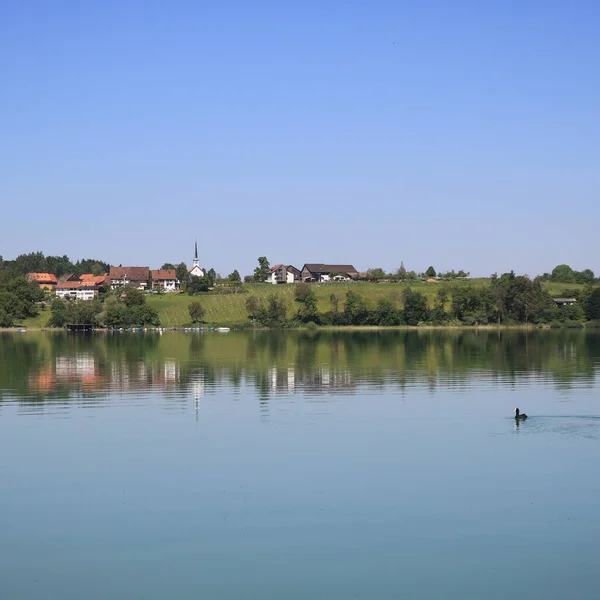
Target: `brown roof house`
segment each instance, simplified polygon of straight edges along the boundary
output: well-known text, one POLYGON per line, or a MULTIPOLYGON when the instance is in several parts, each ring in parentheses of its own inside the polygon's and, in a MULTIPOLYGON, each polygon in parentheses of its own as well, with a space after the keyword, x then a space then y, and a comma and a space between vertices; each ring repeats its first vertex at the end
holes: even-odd
POLYGON ((358 271, 351 265, 334 265, 322 264, 305 264, 302 269, 301 274, 301 280, 305 282, 349 281, 358 278, 358 271))
POLYGON ((148 288, 148 284, 150 277, 150 272, 149 267, 115 267, 111 266, 109 275, 110 285, 113 290, 122 287, 135 287, 139 289, 144 290, 148 288))
POLYGON ((91 274, 83 274, 79 277, 82 282, 89 283, 95 285, 102 286, 105 282, 110 281, 108 274, 100 275, 96 276, 90 273, 91 274))
POLYGON ((27 279, 31 282, 37 284, 40 289, 55 290, 57 283, 57 279, 55 275, 50 273, 27 273, 27 279))
POLYGON ((173 292, 179 290, 180 283, 176 276, 176 270, 169 270, 160 269, 151 271, 152 279, 152 288, 156 290, 162 290, 166 292, 173 292))
POLYGON ((286 265, 278 264, 271 268, 271 271, 266 280, 267 283, 277 284, 282 283, 293 283, 300 280, 301 273, 298 269, 291 265, 286 265))

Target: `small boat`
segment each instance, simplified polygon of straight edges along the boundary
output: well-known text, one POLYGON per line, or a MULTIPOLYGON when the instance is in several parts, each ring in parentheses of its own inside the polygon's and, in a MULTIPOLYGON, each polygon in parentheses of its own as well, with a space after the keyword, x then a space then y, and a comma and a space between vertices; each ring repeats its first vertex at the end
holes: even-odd
POLYGON ((217 327, 219 328, 215 328, 215 331, 224 333, 225 332, 229 332, 230 330, 230 328, 228 327, 217 327))

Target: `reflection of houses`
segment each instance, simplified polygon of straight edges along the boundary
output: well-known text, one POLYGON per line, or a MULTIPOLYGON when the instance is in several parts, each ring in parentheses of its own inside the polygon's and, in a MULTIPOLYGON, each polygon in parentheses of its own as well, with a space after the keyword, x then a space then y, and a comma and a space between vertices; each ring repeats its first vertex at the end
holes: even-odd
POLYGON ((54 290, 57 284, 57 280, 56 276, 50 273, 27 273, 27 279, 31 282, 37 284, 40 289, 54 290))
POLYGON ((560 307, 567 305, 572 305, 576 303, 578 299, 574 298, 553 298, 553 300, 554 304, 560 307))
POLYGON ((64 299, 93 300, 98 294, 100 288, 96 285, 85 282, 77 281, 67 281, 65 282, 59 282, 56 287, 56 296, 64 299))
POLYGON ((179 287, 180 283, 176 276, 176 271, 173 269, 163 270, 165 269, 160 269, 156 270, 152 270, 152 288, 156 290, 160 289, 167 292, 176 291, 179 287))
POLYGON ((266 280, 267 283, 278 284, 293 283, 300 280, 301 273, 298 269, 291 265, 286 265, 278 264, 271 268, 271 271, 266 280))
POLYGON ((114 289, 121 287, 134 287, 140 289, 147 289, 150 272, 149 267, 111 267, 110 270, 109 276, 111 288, 114 289))
POLYGON ((305 282, 349 281, 353 280, 358 277, 358 273, 352 265, 307 264, 305 264, 301 272, 301 279, 305 282))
POLYGON ((267 388, 273 393, 288 394, 301 390, 315 394, 324 393, 329 393, 336 390, 355 388, 356 384, 354 377, 348 369, 332 369, 325 364, 313 369, 299 370, 293 367, 280 368, 274 365, 269 368, 266 375, 267 388))

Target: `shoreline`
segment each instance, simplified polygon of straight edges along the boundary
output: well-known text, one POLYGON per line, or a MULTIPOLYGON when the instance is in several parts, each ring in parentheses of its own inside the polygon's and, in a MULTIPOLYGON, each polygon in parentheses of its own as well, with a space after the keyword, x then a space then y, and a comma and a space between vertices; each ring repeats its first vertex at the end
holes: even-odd
MULTIPOLYGON (((511 325, 488 325, 430 325, 410 326, 406 325, 392 326, 357 325, 339 326, 318 326, 314 328, 305 327, 283 328, 258 328, 229 326, 232 332, 281 331, 300 331, 304 332, 333 331, 440 331, 448 330, 457 331, 498 331, 521 330, 526 331, 572 329, 591 329, 584 324, 577 327, 552 327, 548 325, 521 324, 511 325)), ((149 329, 145 332, 141 327, 136 330, 128 331, 109 330, 102 328, 94 329, 91 333, 105 333, 109 332, 126 333, 188 333, 201 332, 199 327, 194 328, 177 326, 166 326, 159 329, 149 329)), ((15 333, 56 333, 68 331, 62 328, 36 327, 29 327, 24 326, 18 327, 0 328, 0 332, 15 333)), ((204 332, 210 332, 210 326, 204 326, 204 332)))

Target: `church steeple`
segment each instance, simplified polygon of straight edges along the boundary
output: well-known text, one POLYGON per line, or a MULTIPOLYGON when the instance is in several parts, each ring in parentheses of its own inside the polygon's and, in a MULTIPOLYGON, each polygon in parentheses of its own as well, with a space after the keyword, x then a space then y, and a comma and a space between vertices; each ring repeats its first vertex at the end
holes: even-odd
POLYGON ((195 251, 194 255, 193 264, 195 266, 199 266, 198 252, 197 247, 197 239, 195 242, 195 251))

